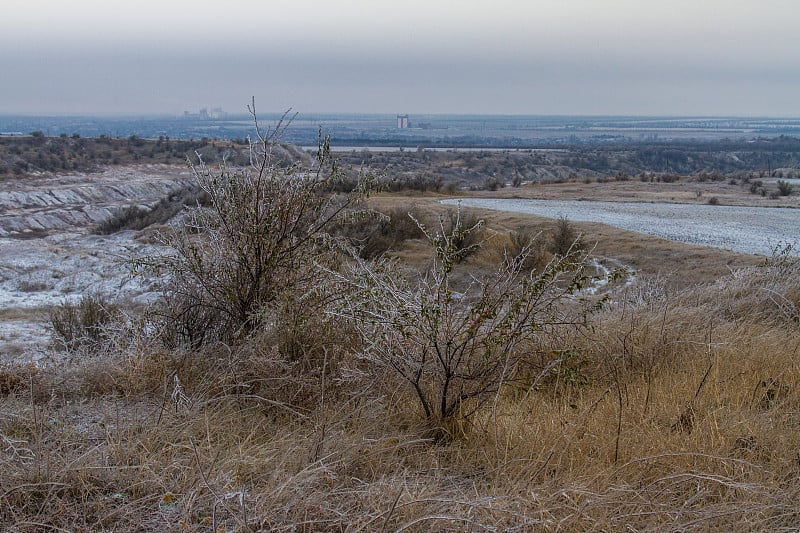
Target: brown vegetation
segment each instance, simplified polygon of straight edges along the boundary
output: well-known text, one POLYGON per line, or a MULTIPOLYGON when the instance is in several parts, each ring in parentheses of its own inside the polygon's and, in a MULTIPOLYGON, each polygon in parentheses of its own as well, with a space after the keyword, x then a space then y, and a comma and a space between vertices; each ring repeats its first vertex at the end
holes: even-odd
POLYGON ((347 374, 328 367, 309 373, 284 361, 277 337, 257 336, 246 351, 211 345, 199 353, 171 353, 145 343, 131 343, 111 359, 88 359, 42 367, 7 367, 0 370, 3 397, 0 520, 9 531, 35 531, 45 526, 73 530, 121 530, 203 531, 222 527, 235 530, 403 530, 513 528, 555 530, 612 530, 626 527, 651 530, 783 530, 798 524, 797 410, 800 403, 800 375, 794 362, 799 348, 797 263, 775 262, 725 276, 715 283, 670 295, 656 287, 632 287, 593 322, 593 333, 576 336, 568 330, 531 351, 529 375, 543 378, 507 387, 474 415, 452 442, 437 445, 427 439, 417 421, 412 395, 360 377, 355 366, 347 374))
POLYGON ((425 200, 385 196, 370 199, 372 215, 337 195, 327 179, 334 167, 321 164, 309 174, 269 164, 244 172, 197 172, 212 202, 193 216, 193 230, 171 236, 177 255, 155 258, 170 276, 163 287, 174 305, 158 315, 124 315, 108 321, 95 301, 53 317, 74 327, 76 340, 102 330, 103 351, 87 350, 32 365, 0 366, 0 525, 7 531, 187 531, 674 530, 792 530, 800 521, 800 456, 798 452, 800 393, 800 263, 788 247, 766 261, 662 241, 601 227, 498 214, 467 213, 467 220, 425 200), (587 261, 574 251, 547 250, 549 243, 575 231, 593 257, 613 258, 636 269, 636 281, 624 277, 603 286, 607 301, 585 289, 587 261), (390 221, 376 234, 336 229, 363 216, 390 221), (197 329, 199 336, 179 342, 165 334, 165 317, 197 329), (269 215, 289 217, 285 234, 275 235, 250 221, 269 215), (402 211, 412 211, 432 244, 410 232, 402 211), (468 358, 457 360, 451 347, 467 338, 468 358), (469 228, 484 228, 479 240, 460 240, 469 228), (363 253, 372 237, 381 241, 380 252, 363 253), (271 272, 247 270, 273 264, 271 272), (340 250, 362 249, 350 258, 340 250))

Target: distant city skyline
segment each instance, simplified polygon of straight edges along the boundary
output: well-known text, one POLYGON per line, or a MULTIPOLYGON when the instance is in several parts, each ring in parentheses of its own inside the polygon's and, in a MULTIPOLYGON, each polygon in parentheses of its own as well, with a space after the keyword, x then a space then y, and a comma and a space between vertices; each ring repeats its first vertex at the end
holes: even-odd
POLYGON ((92 1, 4 0, 0 28, 0 114, 120 115, 198 113, 201 108, 220 108, 230 114, 242 114, 252 95, 263 113, 293 109, 302 113, 327 113, 688 116, 800 117, 800 30, 800 3, 788 0, 722 0, 651 2, 640 0, 481 1, 475 0, 339 1, 295 0, 291 2, 231 0, 224 3, 143 0, 126 3, 92 1))

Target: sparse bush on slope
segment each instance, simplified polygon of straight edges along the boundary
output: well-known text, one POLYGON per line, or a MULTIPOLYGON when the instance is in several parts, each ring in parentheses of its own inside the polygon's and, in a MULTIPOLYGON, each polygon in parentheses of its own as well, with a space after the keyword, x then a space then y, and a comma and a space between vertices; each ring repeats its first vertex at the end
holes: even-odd
POLYGON ((554 254, 561 255, 567 254, 570 250, 583 248, 583 244, 580 236, 566 217, 563 216, 558 219, 556 227, 551 236, 549 247, 549 251, 554 254))
POLYGON ((108 341, 111 333, 108 328, 112 322, 119 319, 121 315, 119 308, 115 305, 97 296, 86 295, 76 305, 66 302, 53 308, 49 314, 49 320, 52 331, 53 344, 56 348, 71 352, 86 351, 92 352, 97 350, 108 341))
POLYGON ((150 209, 134 205, 123 208, 108 219, 102 222, 94 229, 94 233, 102 235, 112 234, 124 230, 140 230, 155 224, 163 224, 167 222, 180 212, 185 206, 194 207, 201 205, 208 206, 208 197, 203 191, 195 187, 189 187, 175 191, 163 198, 150 209))
POLYGON ((366 259, 372 259, 390 251, 397 251, 409 239, 421 238, 424 234, 408 215, 407 211, 400 208, 395 208, 385 212, 367 213, 363 216, 351 220, 337 229, 336 233, 346 238, 351 246, 358 250, 359 255, 366 259))
POLYGON ((435 263, 417 281, 409 283, 399 279, 391 264, 359 262, 350 280, 358 295, 347 300, 341 314, 353 320, 367 347, 362 356, 374 374, 398 380, 414 394, 425 419, 439 437, 445 437, 453 420, 467 418, 499 391, 503 384, 512 380, 519 361, 526 357, 525 345, 561 326, 584 327, 589 313, 596 309, 598 302, 581 302, 570 310, 566 305, 587 281, 585 255, 573 249, 554 259, 541 272, 526 274, 522 269, 532 248, 526 247, 511 263, 503 263, 494 275, 473 282, 457 291, 450 278, 456 264, 479 247, 479 243, 470 244, 470 234, 480 229, 482 220, 468 226, 463 224, 459 208, 448 228, 443 220, 435 234, 420 225, 435 252, 435 263))
POLYGON ((209 207, 192 210, 184 230, 167 233, 165 239, 173 253, 139 263, 138 268, 167 275, 163 289, 165 300, 161 313, 176 342, 196 346, 219 340, 230 343, 246 337, 264 324, 268 324, 281 314, 276 308, 283 307, 283 314, 301 312, 313 317, 316 303, 325 300, 324 292, 330 288, 322 278, 324 271, 319 265, 333 266, 338 259, 329 232, 331 225, 358 201, 365 192, 364 187, 347 194, 332 193, 333 185, 345 175, 330 158, 329 140, 321 141, 317 161, 310 167, 297 162, 288 166, 278 165, 273 159, 273 147, 279 140, 285 126, 282 120, 273 130, 262 132, 252 109, 258 138, 251 146, 251 165, 247 168, 232 168, 224 162, 217 169, 207 166, 201 159, 193 168, 199 186, 208 197, 209 207))
POLYGON ((782 180, 777 180, 777 184, 779 195, 783 196, 787 196, 791 195, 794 189, 792 183, 782 180))
POLYGON ((535 233, 530 228, 524 227, 520 227, 510 232, 509 232, 503 244, 502 255, 503 260, 507 262, 516 260, 521 257, 523 258, 521 267, 523 271, 542 270, 552 258, 546 249, 546 245, 541 237, 541 233, 535 233))

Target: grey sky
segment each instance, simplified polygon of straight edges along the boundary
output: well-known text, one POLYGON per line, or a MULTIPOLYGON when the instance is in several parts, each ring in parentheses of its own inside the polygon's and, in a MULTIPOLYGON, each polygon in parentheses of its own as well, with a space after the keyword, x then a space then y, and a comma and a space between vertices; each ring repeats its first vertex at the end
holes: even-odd
POLYGON ((800 3, 795 0, 457 0, 354 1, 350 0, 173 1, 3 0, 0 10, 0 113, 179 113, 209 106, 240 112, 254 95, 261 110, 278 111, 291 107, 300 112, 355 112, 564 114, 731 115, 800 116, 800 3))

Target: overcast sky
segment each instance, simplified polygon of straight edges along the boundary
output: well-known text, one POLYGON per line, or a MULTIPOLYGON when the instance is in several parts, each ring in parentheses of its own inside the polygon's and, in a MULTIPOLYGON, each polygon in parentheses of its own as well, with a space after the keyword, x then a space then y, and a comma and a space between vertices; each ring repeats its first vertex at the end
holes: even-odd
POLYGON ((299 112, 554 114, 800 116, 800 0, 327 0, 228 0, 212 2, 163 0, 99 1, 77 0, 1 0, 0 17, 0 114, 125 114, 197 112, 200 107, 221 107, 230 112, 242 112, 253 95, 261 111, 280 111, 290 107, 299 112))

